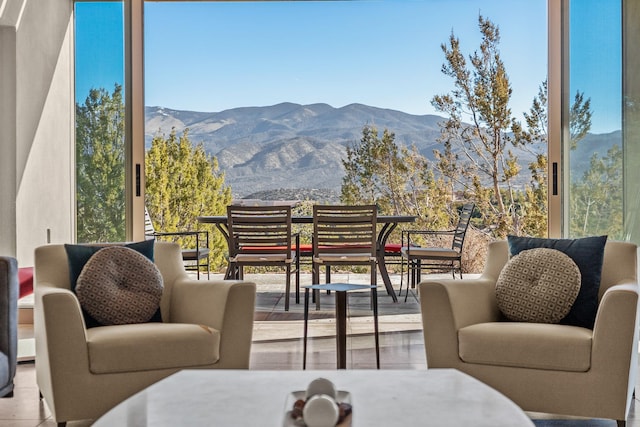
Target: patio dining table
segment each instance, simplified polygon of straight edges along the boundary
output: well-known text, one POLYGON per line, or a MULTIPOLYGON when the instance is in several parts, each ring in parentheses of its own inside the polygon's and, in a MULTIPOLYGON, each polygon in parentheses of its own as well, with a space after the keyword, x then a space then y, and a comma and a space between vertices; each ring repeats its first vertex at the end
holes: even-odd
MULTIPOLYGON (((410 223, 415 222, 417 216, 403 215, 377 215, 377 223, 383 225, 378 232, 376 254, 377 252, 377 262, 378 268, 388 294, 394 302, 398 301, 397 296, 391 282, 385 261, 385 247, 388 239, 391 234, 400 223, 410 223)), ((197 217, 198 222, 204 224, 214 224, 229 243, 229 237, 226 214, 218 216, 201 216, 197 217)), ((313 224, 313 216, 292 216, 292 224, 313 224)), ((231 274, 230 269, 227 269, 227 275, 231 274)))

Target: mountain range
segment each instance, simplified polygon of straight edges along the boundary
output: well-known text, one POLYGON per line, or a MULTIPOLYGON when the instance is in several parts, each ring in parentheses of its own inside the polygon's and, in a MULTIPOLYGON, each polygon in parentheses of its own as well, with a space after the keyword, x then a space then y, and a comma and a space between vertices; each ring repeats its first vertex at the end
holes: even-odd
MULTIPOLYGON (((426 158, 433 159, 433 150, 442 146, 437 141, 440 131, 438 123, 446 119, 436 115, 413 115, 398 111, 356 104, 335 108, 327 104, 308 104, 282 103, 273 106, 236 108, 217 112, 201 112, 171 109, 163 107, 146 107, 145 140, 148 148, 153 137, 159 133, 167 136, 173 127, 180 135, 186 128, 192 143, 202 143, 209 154, 216 156, 221 170, 225 172, 226 183, 231 186, 235 198, 255 198, 255 193, 259 193, 261 198, 267 198, 269 193, 278 190, 280 198, 284 192, 302 199, 309 191, 325 191, 328 201, 334 201, 339 193, 344 173, 342 160, 346 155, 346 147, 361 141, 363 126, 370 125, 381 131, 387 129, 395 134, 395 140, 398 145, 415 146, 426 158)), ((606 152, 607 143, 613 136, 588 134, 575 152, 576 164, 587 165, 592 150, 606 152)), ((524 171, 534 156, 530 151, 515 150, 524 171)), ((528 174, 523 172, 523 183, 529 180, 528 174)), ((544 147, 533 147, 538 151, 544 147)))

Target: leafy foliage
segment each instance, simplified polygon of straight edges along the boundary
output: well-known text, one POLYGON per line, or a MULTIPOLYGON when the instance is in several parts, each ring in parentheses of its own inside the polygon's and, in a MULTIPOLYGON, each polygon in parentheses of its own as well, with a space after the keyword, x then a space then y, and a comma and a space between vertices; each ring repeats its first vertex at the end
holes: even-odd
POLYGON ((342 162, 345 169, 341 195, 341 202, 348 204, 368 203, 377 205, 381 214, 400 214, 413 215, 421 218, 419 225, 423 227, 449 227, 449 216, 440 208, 446 203, 447 197, 442 180, 437 180, 428 166, 427 160, 414 149, 397 146, 394 134, 385 129, 381 139, 375 127, 363 126, 361 141, 347 148, 347 158, 342 162))
POLYGON ((513 117, 509 104, 512 93, 511 85, 499 51, 500 33, 498 27, 480 14, 478 24, 482 37, 480 49, 469 56, 469 64, 461 51, 459 39, 452 33, 447 44, 440 45, 446 57, 441 71, 453 79, 454 89, 448 94, 434 96, 431 104, 449 117, 441 124, 440 142, 444 144, 445 152, 435 151, 439 167, 451 184, 458 183, 468 192, 472 192, 485 221, 495 226, 497 234, 503 236, 518 225, 513 180, 520 172, 516 157, 509 148, 528 143, 518 132, 511 132, 513 127, 520 126, 513 117), (486 181, 491 191, 483 191, 486 181))
MULTIPOLYGON (((223 173, 219 171, 216 159, 207 155, 202 144, 195 146, 190 142, 187 130, 178 138, 174 128, 168 136, 156 135, 153 139, 150 148, 147 152, 145 162, 146 192, 146 205, 156 231, 167 232, 185 231, 198 229, 197 217, 203 215, 223 215, 227 206, 231 200, 230 188, 225 186, 223 173)), ((222 234, 210 228, 211 264, 216 267, 222 265, 227 246, 222 234)), ((180 242, 186 247, 190 243, 180 242)))
MULTIPOLYGON (((116 85, 112 94, 103 89, 92 89, 83 105, 76 105, 77 216, 78 242, 104 242, 125 240, 125 182, 124 105, 121 85, 116 85)), ((196 216, 223 214, 231 199, 230 189, 224 185, 224 174, 219 172, 216 159, 207 155, 202 145, 193 146, 189 140, 187 130, 180 138, 173 130, 167 138, 161 135, 155 137, 145 159, 146 189, 146 206, 154 223, 156 231, 173 232, 199 229, 196 216)), ((210 229, 211 264, 215 267, 223 265, 226 242, 220 233, 210 229)), ((193 245, 193 242, 181 242, 184 246, 193 245)))

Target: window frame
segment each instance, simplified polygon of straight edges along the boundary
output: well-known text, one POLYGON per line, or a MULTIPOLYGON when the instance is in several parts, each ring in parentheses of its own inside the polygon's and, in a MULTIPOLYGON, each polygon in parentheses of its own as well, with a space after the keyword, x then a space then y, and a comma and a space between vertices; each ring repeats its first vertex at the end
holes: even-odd
MULTIPOLYGON (((563 208, 567 202, 568 174, 563 173, 568 164, 567 145, 562 142, 568 140, 569 132, 568 125, 569 111, 568 32, 569 0, 547 0, 548 8, 548 172, 549 181, 548 202, 548 236, 553 237, 564 237, 568 231, 568 210, 563 208)), ((123 0, 125 8, 125 108, 127 123, 125 135, 126 163, 126 234, 128 239, 135 240, 144 239, 144 199, 145 189, 144 164, 144 4, 146 0, 123 0)), ((179 0, 154 0, 158 1, 181 1, 179 0)), ((207 0, 214 2, 223 0, 207 0)))

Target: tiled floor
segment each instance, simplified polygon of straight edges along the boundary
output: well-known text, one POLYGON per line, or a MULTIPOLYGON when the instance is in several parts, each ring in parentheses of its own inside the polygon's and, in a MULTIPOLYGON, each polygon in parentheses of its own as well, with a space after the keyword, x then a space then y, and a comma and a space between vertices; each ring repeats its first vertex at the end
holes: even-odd
MULTIPOLYGON (((263 370, 289 370, 302 369, 302 322, 301 318, 302 304, 297 305, 292 300, 290 313, 282 313, 283 304, 274 287, 265 283, 260 283, 255 319, 266 318, 270 320, 256 320, 254 330, 250 369, 263 370), (267 311, 280 314, 268 317, 267 311)), ((426 369, 423 340, 420 329, 419 309, 415 299, 397 304, 387 303, 389 299, 381 288, 380 295, 381 365, 383 369, 426 369)), ((46 405, 39 399, 35 376, 35 365, 32 361, 19 364, 15 381, 14 397, 0 399, 0 426, 22 427, 55 426, 46 405)), ((372 319, 363 302, 369 298, 352 297, 350 301, 347 346, 347 365, 349 369, 375 369, 375 358, 372 319)), ((323 295, 322 300, 323 314, 310 322, 310 337, 307 364, 308 369, 335 369, 335 325, 330 314, 333 309, 331 295, 323 295)), ((545 414, 531 414, 537 427, 614 427, 616 423, 610 420, 559 419, 545 414)), ((636 417, 634 404, 627 425, 631 427, 640 427, 640 417, 636 417)), ((69 427, 89 426, 91 421, 68 422, 69 427)), ((21 334, 28 337, 31 332, 23 327, 21 334)), ((347 282, 350 277, 342 277, 347 282)))

